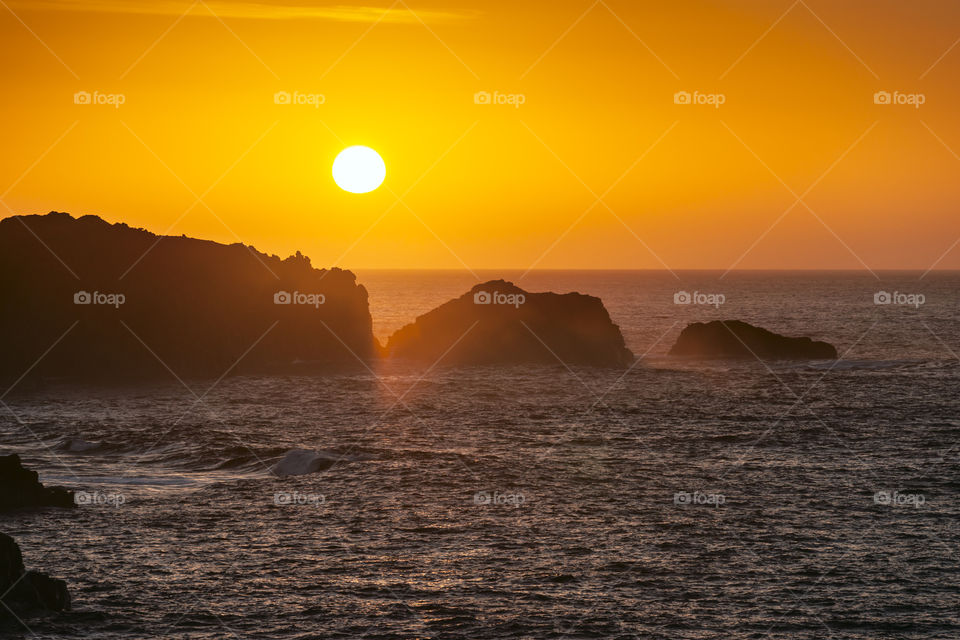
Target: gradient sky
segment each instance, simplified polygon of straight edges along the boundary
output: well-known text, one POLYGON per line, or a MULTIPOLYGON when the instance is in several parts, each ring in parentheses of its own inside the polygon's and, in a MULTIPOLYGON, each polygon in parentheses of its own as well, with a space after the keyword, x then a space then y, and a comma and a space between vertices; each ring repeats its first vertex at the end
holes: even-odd
POLYGON ((938 0, 758 0, 750 1, 526 0, 370 2, 262 1, 1 0, 0 63, 2 67, 0 215, 58 210, 103 217, 163 233, 245 243, 284 256, 301 249, 319 266, 358 268, 851 268, 960 268, 960 156, 960 86, 960 4, 938 0), (383 187, 368 195, 347 194, 333 184, 329 169, 339 149, 354 144, 370 145, 383 155, 389 173, 383 187), (674 104, 677 91, 724 95, 721 107, 674 104), (874 104, 877 91, 923 94, 922 106, 874 104), (274 104, 277 91, 324 95, 321 106, 274 104), (522 106, 475 104, 479 91, 523 95, 522 106), (78 91, 123 95, 124 105, 74 104, 78 91))

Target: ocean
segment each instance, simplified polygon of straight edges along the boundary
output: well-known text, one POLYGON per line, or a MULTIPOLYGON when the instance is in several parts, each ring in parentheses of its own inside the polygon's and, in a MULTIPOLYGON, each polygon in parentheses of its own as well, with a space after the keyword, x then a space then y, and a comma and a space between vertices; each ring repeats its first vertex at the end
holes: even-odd
POLYGON ((3 397, 1 452, 18 453, 46 484, 61 484, 78 491, 79 508, 5 514, 2 530, 18 539, 27 566, 67 580, 75 611, 25 621, 29 628, 5 630, 7 637, 70 638, 660 638, 960 638, 960 399, 960 273, 832 272, 574 272, 360 271, 379 338, 482 281, 503 277, 531 291, 577 291, 600 297, 640 362, 628 371, 573 366, 445 367, 386 362, 325 375, 188 379, 145 385, 23 387, 3 397), (788 335, 805 335, 833 343, 842 356, 835 362, 694 361, 670 357, 667 351, 688 322, 736 318, 788 335), (316 472, 277 478, 269 469, 295 449, 305 451, 283 468, 316 472))

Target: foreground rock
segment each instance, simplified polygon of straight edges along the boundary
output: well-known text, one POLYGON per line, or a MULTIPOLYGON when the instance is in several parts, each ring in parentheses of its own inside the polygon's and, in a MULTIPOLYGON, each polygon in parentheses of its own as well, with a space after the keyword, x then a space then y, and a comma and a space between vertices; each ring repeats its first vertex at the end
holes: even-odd
POLYGON ((0 606, 0 619, 12 618, 11 611, 19 617, 47 611, 61 612, 70 610, 70 596, 65 582, 36 571, 26 571, 23 564, 21 550, 13 538, 0 532, 0 600, 4 606, 0 606))
POLYGON ((227 245, 184 237, 161 236, 122 224, 111 224, 95 216, 74 218, 64 212, 45 215, 14 216, 0 221, 0 353, 0 377, 13 381, 29 369, 32 376, 78 378, 172 377, 167 367, 179 376, 218 377, 225 373, 269 372, 289 368, 296 361, 299 367, 352 364, 377 355, 366 291, 350 271, 316 269, 300 253, 282 260, 241 244, 227 245))
POLYGON ((828 343, 820 341, 815 341, 808 337, 786 337, 741 321, 729 320, 704 323, 693 323, 685 328, 670 351, 670 355, 706 358, 724 358, 737 359, 757 357, 766 360, 836 359, 838 355, 835 347, 828 343))
POLYGON ((400 329, 389 338, 386 349, 390 356, 444 364, 559 363, 614 367, 627 367, 634 361, 634 356, 626 347, 620 330, 612 321, 599 298, 581 294, 530 293, 502 279, 478 285, 465 294, 417 318, 415 322, 400 329))
POLYGON ((70 508, 75 506, 73 492, 61 487, 45 487, 39 480, 37 472, 24 468, 18 455, 13 454, 5 456, 0 456, 0 512, 10 511, 14 509, 36 507, 59 507, 70 508))

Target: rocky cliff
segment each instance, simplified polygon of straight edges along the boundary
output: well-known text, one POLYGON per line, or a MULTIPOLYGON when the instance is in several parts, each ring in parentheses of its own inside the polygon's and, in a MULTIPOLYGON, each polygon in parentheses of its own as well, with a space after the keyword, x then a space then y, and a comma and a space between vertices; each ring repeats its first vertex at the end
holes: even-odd
POLYGON ((122 224, 110 224, 95 216, 74 218, 63 212, 39 216, 16 216, 0 221, 0 377, 12 380, 29 370, 31 375, 76 378, 101 377, 116 378, 170 376, 167 367, 179 376, 219 376, 227 372, 272 371, 289 367, 293 362, 341 365, 377 355, 365 290, 350 271, 316 269, 300 253, 283 260, 241 244, 227 245, 184 237, 161 236, 122 224))

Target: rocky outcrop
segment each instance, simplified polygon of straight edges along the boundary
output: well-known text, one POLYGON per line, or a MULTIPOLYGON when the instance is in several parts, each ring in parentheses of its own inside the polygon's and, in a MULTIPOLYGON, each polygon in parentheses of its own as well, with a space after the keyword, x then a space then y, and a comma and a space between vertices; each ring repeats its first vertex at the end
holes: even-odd
POLYGON ((620 329, 614 324, 599 298, 577 293, 530 293, 502 279, 474 286, 469 292, 417 318, 415 322, 400 329, 389 338, 386 349, 389 356, 442 364, 563 363, 625 368, 634 361, 634 356, 626 347, 620 329))
POLYGON ((732 359, 757 358, 768 360, 836 359, 838 355, 835 347, 828 343, 820 341, 815 341, 808 337, 788 337, 736 320, 689 324, 683 331, 670 351, 670 355, 703 358, 732 359))
POLYGON ((70 611, 70 598, 65 581, 53 578, 36 571, 25 571, 21 551, 15 540, 6 534, 0 533, 0 600, 4 606, 0 606, 0 619, 9 618, 14 614, 19 617, 47 611, 70 611))
POLYGON ((59 507, 70 508, 75 506, 73 492, 61 487, 45 487, 39 480, 37 472, 24 468, 18 455, 12 454, 5 456, 0 456, 0 512, 21 508, 40 507, 59 507))
POLYGON ((0 221, 0 354, 0 377, 15 378, 35 364, 30 375, 75 378, 103 377, 114 378, 170 376, 167 367, 181 377, 282 370, 294 362, 321 365, 357 364, 356 358, 367 359, 377 354, 366 292, 350 271, 315 269, 301 253, 282 260, 241 244, 228 245, 185 237, 161 236, 122 224, 110 224, 95 215, 74 218, 64 212, 45 215, 14 216, 0 221))

